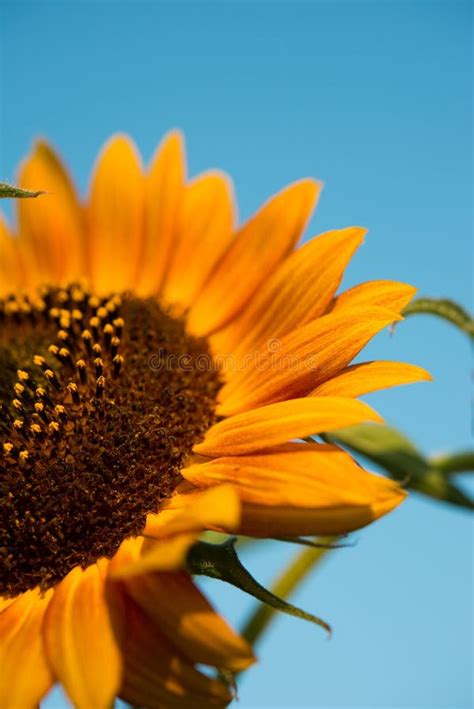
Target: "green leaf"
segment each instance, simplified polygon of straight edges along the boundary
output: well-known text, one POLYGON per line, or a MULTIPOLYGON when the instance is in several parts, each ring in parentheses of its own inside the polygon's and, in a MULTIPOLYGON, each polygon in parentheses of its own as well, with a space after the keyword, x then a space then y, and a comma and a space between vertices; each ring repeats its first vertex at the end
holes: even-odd
POLYGON ((450 322, 465 332, 471 337, 474 337, 474 321, 470 314, 461 306, 452 300, 446 299, 422 298, 418 298, 408 305, 403 311, 404 317, 416 314, 431 314, 442 318, 450 322))
POLYGON ((334 433, 326 434, 327 439, 347 447, 352 451, 364 456, 384 469, 391 477, 405 485, 430 497, 466 508, 474 509, 474 502, 439 468, 434 466, 416 447, 412 442, 397 430, 388 426, 367 424, 363 424, 340 430, 334 433))
MULTIPOLYGON (((296 607, 285 601, 258 583, 245 568, 240 561, 235 550, 235 538, 231 538, 222 544, 210 544, 201 540, 191 547, 187 559, 187 565, 189 572, 193 574, 206 576, 224 581, 242 590, 273 609, 311 622, 322 627, 330 634, 332 629, 325 621, 296 607)), ((321 554, 322 550, 311 549, 310 552, 321 554)))
POLYGON ((429 466, 423 456, 417 449, 413 443, 396 429, 383 425, 376 425, 363 424, 339 430, 337 432, 326 434, 328 439, 350 447, 355 451, 369 458, 379 464, 395 478, 400 481, 408 479, 421 479, 428 471, 429 466))
POLYGON ((0 183, 0 198, 35 198, 44 193, 43 191, 35 191, 25 190, 14 186, 7 183, 0 183))
MULTIPOLYGON (((299 552, 282 572, 270 591, 279 598, 287 598, 327 555, 331 548, 324 548, 308 547, 299 552)), ((267 605, 259 605, 250 615, 242 628, 241 633, 252 646, 256 644, 276 616, 275 609, 267 605)), ((338 538, 330 538, 336 548, 335 542, 338 538)))

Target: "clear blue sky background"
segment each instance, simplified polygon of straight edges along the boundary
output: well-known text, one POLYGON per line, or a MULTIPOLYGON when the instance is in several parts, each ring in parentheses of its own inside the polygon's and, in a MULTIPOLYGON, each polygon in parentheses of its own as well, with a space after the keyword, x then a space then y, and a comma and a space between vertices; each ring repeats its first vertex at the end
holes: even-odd
MULTIPOLYGON (((471 270, 470 173, 470 4, 462 1, 394 1, 180 2, 17 2, 1 3, 3 34, 1 81, 2 106, 0 178, 12 179, 16 165, 38 134, 50 137, 66 157, 81 188, 85 189, 91 164, 102 142, 116 129, 131 133, 148 159, 162 133, 176 125, 187 135, 191 173, 216 165, 230 172, 235 180, 242 218, 247 216, 270 194, 299 176, 314 175, 325 181, 323 197, 307 236, 329 228, 360 224, 369 227, 369 237, 348 271, 346 285, 373 278, 394 278, 416 284, 424 295, 452 297, 469 306, 471 270)), ((281 617, 259 647, 261 662, 241 683, 240 708, 258 707, 470 707, 472 698, 472 528, 466 514, 415 495, 396 513, 357 535, 357 547, 339 551, 296 593, 295 602, 329 620, 335 629, 330 643, 321 631, 300 621, 281 617)), ((367 355, 421 363, 433 372, 436 381, 370 396, 370 401, 390 422, 406 431, 428 452, 469 445, 469 348, 465 338, 450 326, 422 316, 401 324, 392 338, 386 331, 370 346, 367 355)), ((294 550, 273 543, 248 553, 248 565, 258 578, 267 583, 294 550)), ((207 587, 221 608, 238 624, 250 605, 240 594, 210 581, 207 587)), ((57 693, 44 704, 47 708, 65 706, 57 693)))

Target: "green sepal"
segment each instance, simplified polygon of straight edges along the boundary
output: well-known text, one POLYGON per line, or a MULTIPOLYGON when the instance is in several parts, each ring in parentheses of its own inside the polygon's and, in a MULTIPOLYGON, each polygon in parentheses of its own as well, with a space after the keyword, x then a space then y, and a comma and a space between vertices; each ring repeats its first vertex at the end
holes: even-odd
POLYGON ((187 556, 187 567, 190 573, 196 575, 203 575, 226 582, 238 588, 274 609, 308 621, 320 626, 331 635, 331 628, 325 621, 294 606, 278 597, 258 583, 241 563, 235 549, 236 538, 231 538, 221 544, 210 544, 201 540, 192 546, 187 556))
POLYGON ((7 183, 0 183, 0 198, 10 198, 19 199, 28 198, 35 198, 45 193, 42 191, 34 191, 22 189, 14 186, 7 183))
POLYGON ((415 314, 429 314, 437 316, 450 322, 466 333, 471 337, 474 337, 474 321, 470 314, 461 306, 454 301, 447 299, 441 299, 427 298, 423 297, 415 300, 404 309, 402 314, 406 317, 415 314))
POLYGON ((465 508, 474 509, 474 502, 454 483, 450 479, 440 466, 432 463, 422 454, 412 442, 397 430, 391 427, 383 425, 362 424, 325 435, 326 439, 349 448, 353 452, 362 455, 378 465, 397 481, 432 498, 446 502, 465 508))

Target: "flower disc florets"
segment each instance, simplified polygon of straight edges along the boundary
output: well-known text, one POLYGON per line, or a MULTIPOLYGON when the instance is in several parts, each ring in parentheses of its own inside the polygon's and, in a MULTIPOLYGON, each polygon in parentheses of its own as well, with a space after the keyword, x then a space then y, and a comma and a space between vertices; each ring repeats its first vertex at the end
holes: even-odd
POLYGON ((220 377, 210 363, 206 342, 187 336, 183 322, 165 312, 154 300, 142 300, 127 294, 100 299, 76 285, 66 289, 45 289, 38 298, 12 296, 0 302, 0 595, 14 595, 39 585, 43 590, 59 582, 75 565, 88 566, 103 556, 111 558, 125 538, 142 533, 148 512, 156 511, 160 500, 170 495, 181 480, 180 471, 194 444, 215 420, 214 408, 220 377), (199 357, 202 366, 193 366, 199 357))

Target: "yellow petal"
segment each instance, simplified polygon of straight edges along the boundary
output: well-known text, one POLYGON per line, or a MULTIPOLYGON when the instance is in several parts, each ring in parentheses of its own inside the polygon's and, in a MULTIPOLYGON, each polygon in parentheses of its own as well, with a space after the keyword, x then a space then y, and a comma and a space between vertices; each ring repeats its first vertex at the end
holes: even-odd
POLYGON ((178 303, 185 309, 191 306, 215 266, 227 248, 232 238, 235 218, 232 185, 228 177, 220 172, 209 172, 195 179, 185 189, 179 215, 176 240, 162 292, 163 299, 167 302, 178 303))
POLYGON ((20 250, 18 240, 11 235, 2 214, 0 214, 0 296, 18 292, 18 290, 28 286, 28 282, 25 279, 25 274, 20 254, 20 250))
POLYGON ((149 295, 157 293, 161 288, 175 245, 180 207, 184 196, 184 185, 186 178, 186 167, 183 137, 179 131, 173 131, 164 138, 153 159, 149 173, 146 178, 146 209, 144 244, 142 263, 137 291, 141 295, 149 295))
POLYGON ((54 679, 44 652, 41 630, 44 615, 52 595, 52 590, 40 596, 36 589, 23 594, 0 614, 0 708, 5 709, 34 709, 53 684, 54 679))
POLYGON ((137 537, 131 538, 126 538, 122 543, 117 551, 110 561, 107 567, 107 577, 113 579, 115 574, 121 567, 129 564, 137 560, 140 556, 145 539, 141 536, 137 537))
POLYGON ((333 310, 338 310, 342 308, 366 306, 364 307, 379 306, 400 313, 415 295, 417 289, 407 284, 394 281, 384 280, 378 280, 360 284, 340 294, 334 301, 333 306, 333 310))
POLYGON ((106 294, 115 291, 122 291, 133 288, 136 284, 142 257, 144 214, 144 181, 140 159, 135 147, 127 137, 119 135, 113 138, 107 143, 100 156, 92 179, 90 201, 88 212, 88 263, 92 284, 96 291, 106 294))
POLYGON ((240 519, 240 505, 237 493, 231 486, 225 485, 188 497, 184 495, 178 508, 165 509, 157 514, 149 514, 144 532, 145 540, 140 550, 140 556, 134 556, 119 564, 115 564, 110 573, 113 578, 127 578, 150 571, 168 571, 177 569, 183 566, 189 549, 202 531, 211 528, 222 528, 231 529, 237 527, 240 519))
POLYGON ((241 455, 245 453, 275 446, 296 438, 303 438, 311 435, 352 425, 365 421, 382 421, 378 414, 365 404, 356 400, 333 397, 305 398, 284 401, 266 406, 233 416, 216 424, 207 432, 204 441, 194 446, 194 451, 205 456, 241 455))
POLYGON ((120 693, 120 697, 134 706, 144 706, 152 708, 168 709, 168 707, 180 707, 184 708, 225 706, 229 702, 231 697, 223 684, 202 674, 191 666, 163 635, 160 629, 153 621, 130 597, 126 596, 124 625, 126 630, 122 638, 122 652, 125 663, 123 684, 120 693))
POLYGON ((365 525, 396 507, 405 497, 404 491, 395 483, 385 478, 366 472, 346 453, 334 446, 318 444, 293 443, 274 449, 250 455, 221 457, 203 464, 195 464, 183 471, 184 477, 195 485, 205 487, 229 482, 236 487, 243 502, 243 518, 239 529, 240 533, 261 536, 312 535, 325 535, 346 533, 365 525))
POLYGON ((271 507, 250 503, 242 503, 242 517, 239 533, 244 535, 256 537, 288 537, 318 535, 327 536, 349 533, 370 524, 391 511, 402 502, 406 495, 402 492, 398 498, 394 495, 389 496, 383 501, 379 501, 370 506, 354 507, 350 509, 344 508, 330 508, 326 510, 319 510, 316 517, 314 508, 292 507, 271 507))
POLYGON ((281 337, 323 314, 338 288, 345 269, 355 251, 363 242, 366 230, 358 227, 353 227, 327 232, 314 239, 293 253, 266 282, 252 300, 242 314, 223 331, 216 334, 213 342, 219 352, 245 353, 253 351, 258 344, 270 339, 281 337))
POLYGON ((273 343, 276 347, 261 350, 248 359, 247 367, 235 373, 233 377, 221 390, 219 396, 221 403, 217 410, 220 415, 226 416, 268 403, 284 399, 306 395, 322 382, 332 377, 349 364, 373 336, 390 323, 400 319, 399 315, 383 308, 361 308, 342 308, 342 309, 317 319, 273 343))
POLYGON ((67 283, 82 276, 84 267, 84 228, 81 210, 72 181, 60 159, 50 146, 43 142, 37 142, 32 153, 25 161, 21 167, 18 180, 20 186, 43 190, 47 193, 36 199, 27 199, 17 200, 20 240, 28 257, 30 273, 34 273, 36 283, 67 283))
POLYGON ((64 579, 56 589, 45 618, 44 633, 48 657, 56 675, 76 708, 81 709, 109 709, 118 691, 121 679, 121 657, 112 625, 105 589, 105 564, 99 563, 90 566, 84 570, 76 566, 64 579))
POLYGON ((422 381, 429 381, 433 378, 427 371, 420 367, 409 364, 386 361, 372 361, 349 366, 340 372, 334 377, 322 383, 311 392, 311 396, 332 396, 357 397, 381 389, 422 381))
POLYGON ((17 600, 17 597, 12 598, 8 597, 0 597, 0 613, 2 612, 11 605, 17 600))
POLYGON ((314 207, 320 186, 312 180, 303 180, 293 184, 275 196, 239 231, 215 270, 189 314, 188 325, 190 332, 197 335, 206 335, 227 324, 249 300, 261 284, 292 250, 302 233, 314 207))
POLYGON ((201 663, 237 672, 247 668, 254 660, 250 647, 215 611, 185 572, 170 572, 166 573, 151 573, 135 576, 126 581, 127 592, 189 661, 193 663, 201 663))
POLYGON ((240 512, 238 496, 232 486, 224 485, 207 492, 188 498, 182 495, 179 507, 173 504, 176 495, 172 497, 164 504, 161 513, 148 515, 145 534, 156 539, 169 538, 179 533, 201 531, 210 527, 229 526, 235 528, 238 524, 240 512))
POLYGON ((202 530, 198 531, 178 534, 168 539, 145 539, 142 548, 142 555, 138 558, 111 571, 111 577, 114 579, 123 579, 130 578, 136 575, 142 574, 154 571, 172 571, 184 567, 188 551, 195 542, 202 530))

